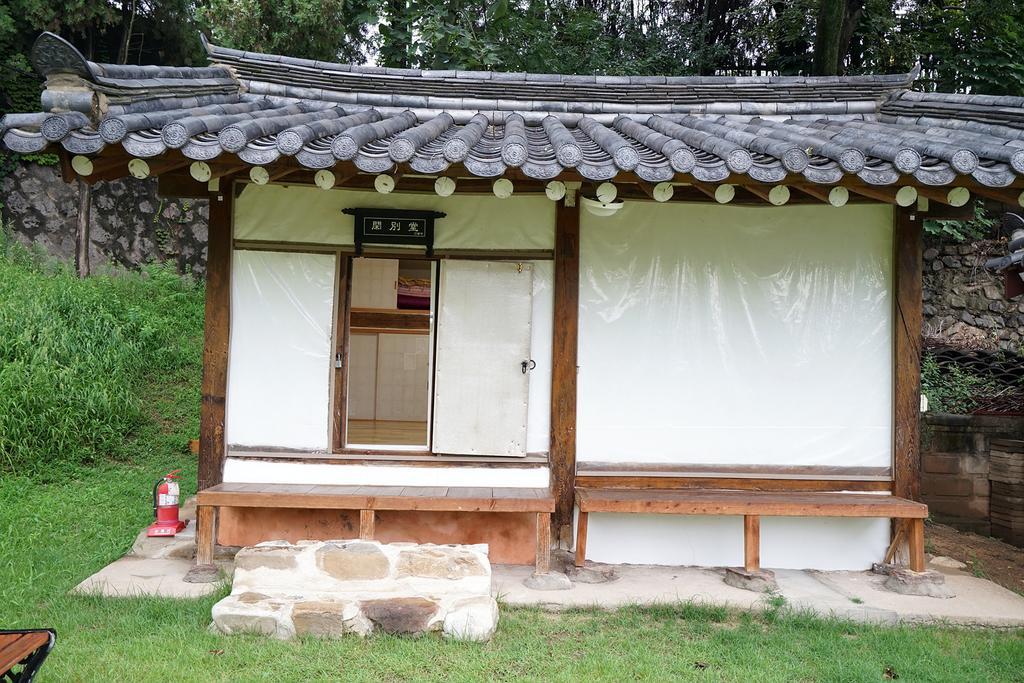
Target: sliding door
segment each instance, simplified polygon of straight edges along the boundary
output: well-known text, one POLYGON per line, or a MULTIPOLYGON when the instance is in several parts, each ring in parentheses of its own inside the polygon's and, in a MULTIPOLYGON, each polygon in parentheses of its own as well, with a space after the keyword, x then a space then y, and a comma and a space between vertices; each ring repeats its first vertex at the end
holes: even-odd
POLYGON ((433 452, 441 454, 465 454, 499 456, 522 456, 526 454, 527 413, 529 385, 533 276, 532 264, 522 263, 447 260, 441 263, 434 384, 433 429, 433 452))

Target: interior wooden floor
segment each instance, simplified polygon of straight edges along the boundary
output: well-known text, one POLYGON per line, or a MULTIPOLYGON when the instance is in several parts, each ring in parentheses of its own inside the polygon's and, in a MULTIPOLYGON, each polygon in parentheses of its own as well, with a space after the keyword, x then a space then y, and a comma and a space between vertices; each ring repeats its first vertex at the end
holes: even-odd
POLYGON ((427 422, 409 421, 355 420, 349 419, 347 437, 348 444, 355 445, 408 446, 427 446, 427 422))

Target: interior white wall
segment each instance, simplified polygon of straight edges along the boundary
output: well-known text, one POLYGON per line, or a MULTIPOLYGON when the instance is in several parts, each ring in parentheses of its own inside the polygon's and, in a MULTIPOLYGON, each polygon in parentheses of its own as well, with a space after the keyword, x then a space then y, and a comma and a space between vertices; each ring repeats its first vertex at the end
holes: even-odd
POLYGON ((892 425, 892 210, 882 205, 757 207, 629 202, 610 218, 581 213, 581 253, 577 452, 579 461, 658 462, 680 464, 890 466, 892 425))
MULTIPOLYGON (((597 562, 639 564, 717 566, 743 566, 743 525, 741 516, 693 516, 590 513, 588 523, 587 559, 597 562)), ((883 559, 889 540, 889 519, 761 517, 761 566, 770 569, 864 570, 883 559)))
POLYGON ((234 235, 237 240, 284 242, 346 246, 353 245, 353 216, 341 214, 344 208, 384 208, 434 210, 446 213, 446 217, 435 221, 435 249, 458 249, 553 250, 555 204, 542 195, 517 195, 503 200, 489 194, 456 194, 445 198, 432 194, 381 194, 376 192, 334 189, 326 191, 314 187, 278 185, 261 186, 249 184, 235 202, 234 235))
POLYGON ((545 466, 518 468, 472 467, 467 466, 431 467, 392 465, 369 465, 361 463, 311 463, 257 460, 230 456, 225 460, 224 481, 235 483, 267 483, 325 485, 479 487, 543 488, 549 486, 549 469, 545 466))
POLYGON ((226 412, 227 442, 234 445, 267 446, 315 450, 327 450, 329 435, 329 376, 331 365, 331 337, 336 259, 334 255, 239 250, 233 253, 231 294, 231 325, 226 412))

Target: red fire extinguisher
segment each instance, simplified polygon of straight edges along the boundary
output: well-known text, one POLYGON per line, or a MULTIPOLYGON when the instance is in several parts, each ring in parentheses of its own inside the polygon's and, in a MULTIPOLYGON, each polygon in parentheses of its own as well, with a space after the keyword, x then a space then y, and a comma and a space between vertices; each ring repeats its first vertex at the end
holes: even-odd
POLYGON ((148 527, 147 536, 151 537, 160 536, 174 536, 186 527, 187 522, 179 520, 179 499, 180 489, 177 480, 180 469, 172 471, 155 482, 153 489, 153 507, 156 521, 148 527))

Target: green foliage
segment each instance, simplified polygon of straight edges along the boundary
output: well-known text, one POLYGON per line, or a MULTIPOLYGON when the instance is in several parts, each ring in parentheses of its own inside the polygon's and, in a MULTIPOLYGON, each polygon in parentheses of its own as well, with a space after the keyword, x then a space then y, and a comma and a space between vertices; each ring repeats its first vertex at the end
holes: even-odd
POLYGON ((998 95, 1024 95, 1024 62, 1020 59, 1024 51, 1024 4, 1014 0, 957 0, 950 2, 935 0, 917 0, 915 11, 907 14, 904 30, 912 34, 924 69, 923 76, 929 89, 958 92, 972 91, 998 95))
POLYGON ((963 242, 981 239, 991 235, 998 225, 1000 220, 991 217, 986 213, 983 201, 977 200, 974 204, 974 218, 966 221, 943 219, 926 219, 923 226, 925 234, 950 242, 963 242))
POLYGON ((990 378, 972 373, 955 365, 947 369, 942 368, 933 356, 924 354, 921 365, 921 391, 927 396, 930 411, 939 413, 970 414, 977 406, 977 397, 994 395, 1001 387, 990 378))
POLYGON ((229 47, 328 61, 361 61, 369 25, 376 22, 375 0, 210 0, 198 9, 199 19, 211 27, 214 41, 229 47))
POLYGON ((79 280, 64 264, 58 264, 5 238, 0 247, 0 471, 50 476, 78 466, 130 458, 124 441, 147 421, 147 406, 139 399, 138 384, 155 373, 174 376, 186 369, 195 374, 201 346, 192 340, 202 325, 202 288, 175 275, 172 266, 152 265, 140 273, 115 273, 79 280))

